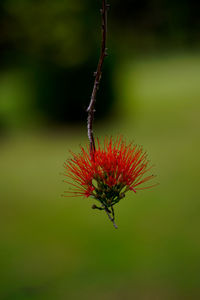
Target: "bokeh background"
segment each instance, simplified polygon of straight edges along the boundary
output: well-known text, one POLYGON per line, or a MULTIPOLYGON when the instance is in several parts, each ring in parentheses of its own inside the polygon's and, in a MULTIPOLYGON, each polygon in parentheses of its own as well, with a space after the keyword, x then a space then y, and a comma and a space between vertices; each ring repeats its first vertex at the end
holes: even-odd
POLYGON ((200 243, 199 234, 200 220, 199 183, 200 119, 199 115, 200 103, 200 34, 199 2, 192 0, 141 0, 110 1, 108 42, 109 54, 104 66, 101 87, 98 94, 95 121, 95 133, 100 137, 123 134, 126 139, 143 145, 155 166, 156 180, 161 184, 153 189, 130 194, 116 206, 118 230, 113 228, 106 215, 91 209, 92 199, 64 198, 60 196, 67 187, 62 181, 63 163, 70 155, 68 150, 79 151, 79 145, 88 143, 86 128, 86 109, 90 96, 100 48, 100 0, 47 0, 1 0, 0 5, 0 237, 0 298, 5 300, 52 299, 135 299, 139 300, 198 299, 200 295, 200 243))

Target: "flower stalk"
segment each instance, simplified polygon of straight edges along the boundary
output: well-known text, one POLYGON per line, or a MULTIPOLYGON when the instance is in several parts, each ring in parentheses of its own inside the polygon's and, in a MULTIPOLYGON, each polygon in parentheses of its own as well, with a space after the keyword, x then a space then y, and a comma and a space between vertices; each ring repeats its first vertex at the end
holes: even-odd
POLYGON ((108 55, 107 52, 106 44, 107 38, 107 14, 109 7, 106 0, 102 0, 102 7, 100 11, 101 12, 102 22, 101 26, 102 34, 101 51, 99 61, 98 63, 96 72, 94 74, 95 78, 91 97, 89 105, 87 109, 88 115, 87 124, 89 143, 90 141, 90 151, 92 154, 94 150, 95 152, 95 142, 93 130, 93 126, 95 107, 96 97, 100 82, 102 74, 102 68, 105 57, 108 55))
MULTIPOLYGON (((88 115, 87 124, 89 143, 90 141, 90 152, 92 156, 96 148, 95 146, 95 142, 93 130, 93 125, 95 108, 96 96, 99 86, 102 74, 102 68, 105 57, 108 55, 106 46, 107 36, 107 14, 109 7, 106 0, 102 0, 102 9, 100 10, 102 18, 102 25, 101 23, 102 29, 102 36, 101 51, 99 61, 97 66, 97 70, 94 73, 95 78, 91 97, 89 105, 87 109, 88 115)), ((106 212, 109 218, 113 223, 114 227, 117 228, 116 224, 114 222, 114 217, 113 213, 111 218, 110 211, 106 209, 106 206, 103 206, 103 208, 106 212)))

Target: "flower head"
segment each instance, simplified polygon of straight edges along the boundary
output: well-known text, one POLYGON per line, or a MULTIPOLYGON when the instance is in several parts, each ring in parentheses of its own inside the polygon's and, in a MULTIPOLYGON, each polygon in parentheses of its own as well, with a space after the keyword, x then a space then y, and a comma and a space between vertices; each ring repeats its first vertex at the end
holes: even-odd
MULTIPOLYGON (((106 138, 102 147, 98 139, 96 150, 91 153, 88 148, 85 149, 81 146, 81 153, 77 154, 72 153, 72 158, 64 163, 65 171, 64 175, 74 181, 73 183, 63 180, 72 186, 71 191, 66 191, 69 195, 76 196, 83 196, 87 197, 91 196, 100 202, 103 207, 108 209, 125 197, 125 193, 129 191, 135 191, 148 188, 154 185, 146 186, 144 184, 156 176, 152 175, 145 174, 153 167, 149 165, 149 161, 147 158, 147 154, 141 146, 134 145, 130 143, 128 144, 120 137, 115 140, 106 138)), ((99 207, 93 206, 94 209, 99 207)))

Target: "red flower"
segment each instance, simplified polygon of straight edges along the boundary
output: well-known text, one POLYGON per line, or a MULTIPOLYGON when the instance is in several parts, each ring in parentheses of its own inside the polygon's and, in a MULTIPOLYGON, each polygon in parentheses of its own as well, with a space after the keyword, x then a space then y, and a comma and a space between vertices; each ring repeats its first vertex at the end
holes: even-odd
MULTIPOLYGON (((91 196, 100 202, 105 209, 111 207, 125 197, 125 193, 129 191, 137 192, 135 191, 148 188, 153 187, 141 185, 152 179, 155 175, 145 175, 152 167, 147 159, 147 153, 143 151, 143 147, 131 144, 127 144, 121 137, 115 140, 106 138, 103 146, 100 146, 99 140, 97 140, 97 149, 91 154, 88 148, 85 149, 81 146, 81 154, 76 154, 72 153, 72 158, 64 163, 65 171, 64 175, 74 181, 74 184, 65 180, 64 181, 72 186, 72 190, 64 192, 74 196, 83 196, 87 197, 91 196)), ((96 206, 92 208, 97 208, 96 206)))

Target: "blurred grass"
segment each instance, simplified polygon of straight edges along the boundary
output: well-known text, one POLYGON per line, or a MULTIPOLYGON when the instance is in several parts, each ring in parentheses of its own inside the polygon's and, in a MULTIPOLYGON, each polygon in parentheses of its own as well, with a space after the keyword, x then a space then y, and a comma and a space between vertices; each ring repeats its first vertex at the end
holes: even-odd
POLYGON ((87 143, 86 128, 68 128, 62 132, 30 131, 19 132, 7 139, 1 141, 0 154, 1 171, 0 176, 1 187, 0 192, 0 220, 1 242, 0 246, 1 274, 1 299, 169 299, 197 299, 199 294, 200 244, 199 238, 200 212, 198 181, 199 181, 199 161, 198 156, 200 148, 199 134, 200 122, 198 115, 200 92, 200 56, 195 55, 141 58, 132 62, 121 64, 116 75, 116 91, 122 107, 117 118, 109 123, 95 125, 98 136, 123 134, 127 139, 143 145, 148 151, 152 161, 156 165, 155 170, 160 185, 152 190, 142 191, 135 195, 130 193, 116 208, 118 231, 114 230, 104 214, 91 210, 92 199, 61 198, 60 194, 68 187, 61 182, 62 162, 69 156, 68 149, 78 152, 79 144, 87 143))

